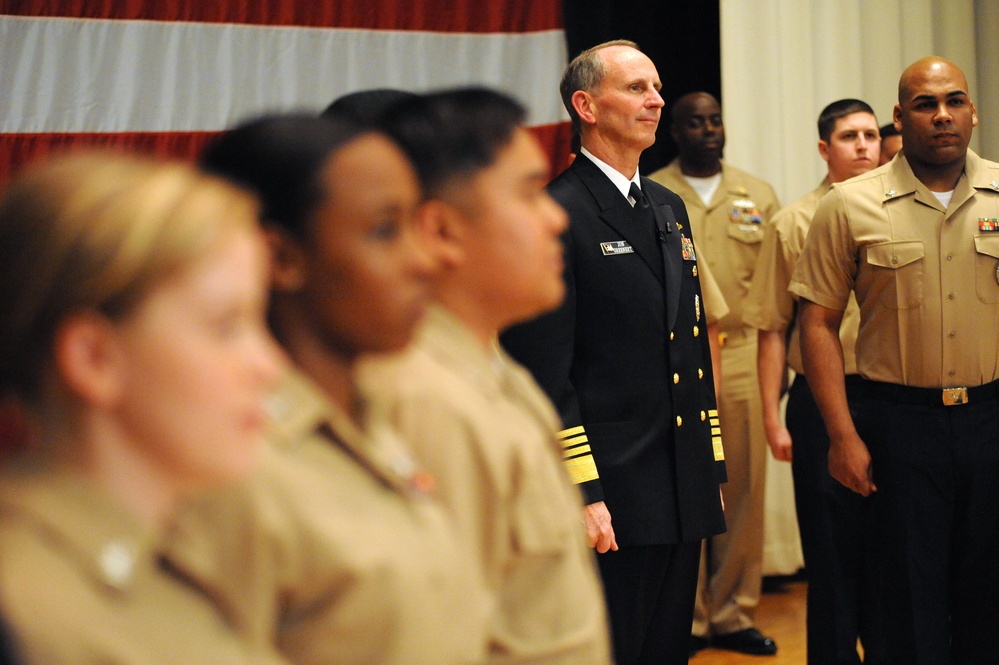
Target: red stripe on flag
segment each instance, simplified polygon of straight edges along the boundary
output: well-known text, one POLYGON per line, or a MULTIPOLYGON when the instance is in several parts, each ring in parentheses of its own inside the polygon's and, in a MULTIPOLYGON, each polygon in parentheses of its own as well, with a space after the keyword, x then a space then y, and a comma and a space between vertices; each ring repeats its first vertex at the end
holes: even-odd
POLYGON ((0 13, 24 16, 197 22, 318 27, 447 32, 506 33, 531 32, 562 29, 563 23, 560 0, 510 0, 506 2, 438 0, 203 0, 196 2, 176 0, 35 0, 1 0, 0 13))
POLYGON ((149 154, 162 158, 176 158, 194 161, 204 147, 218 132, 132 132, 128 133, 58 133, 0 134, 0 154, 7 155, 6 159, 0 161, 0 184, 7 182, 18 169, 28 164, 69 150, 90 147, 95 147, 149 154))
MULTIPOLYGON (((7 182, 16 170, 27 164, 68 150, 89 147, 97 147, 141 152, 163 158, 173 158, 195 161, 201 150, 220 132, 134 132, 130 133, 52 133, 0 134, 0 154, 6 155, 8 159, 0 160, 0 185, 7 182)), ((572 126, 566 122, 530 128, 552 161, 552 175, 559 173, 567 166, 572 126)))

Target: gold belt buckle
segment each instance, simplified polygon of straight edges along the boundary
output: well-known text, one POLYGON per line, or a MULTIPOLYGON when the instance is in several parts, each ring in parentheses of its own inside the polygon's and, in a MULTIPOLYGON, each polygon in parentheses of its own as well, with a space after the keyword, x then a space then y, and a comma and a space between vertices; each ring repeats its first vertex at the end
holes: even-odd
POLYGON ((968 404, 968 393, 966 387, 958 387, 954 388, 943 389, 942 394, 942 400, 944 405, 949 406, 968 404))

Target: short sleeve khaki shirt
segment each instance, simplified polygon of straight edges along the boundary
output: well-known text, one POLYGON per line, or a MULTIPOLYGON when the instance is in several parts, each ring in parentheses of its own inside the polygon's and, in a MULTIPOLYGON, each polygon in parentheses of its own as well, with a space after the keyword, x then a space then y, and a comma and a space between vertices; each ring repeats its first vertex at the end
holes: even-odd
POLYGON ((728 333, 746 328, 743 318, 743 304, 750 288, 763 234, 764 226, 779 209, 777 195, 768 183, 742 170, 723 162, 721 183, 707 206, 682 175, 678 158, 668 166, 653 173, 650 178, 672 190, 683 199, 693 231, 693 238, 701 257, 701 266, 706 262, 726 301, 730 312, 719 320, 719 332, 728 333))
POLYGON ((556 437, 558 416, 530 375, 497 346, 490 354, 458 319, 442 308, 433 308, 412 351, 397 360, 368 367, 368 388, 387 404, 393 421, 422 461, 437 478, 441 494, 467 537, 475 542, 484 574, 496 599, 490 663, 545 663, 551 665, 606 665, 611 659, 604 601, 592 551, 585 545, 580 492, 569 480, 556 437))
MULTIPOLYGON (((800 329, 798 325, 796 299, 788 290, 794 266, 800 255, 812 217, 821 199, 830 190, 830 184, 826 178, 817 188, 779 211, 766 227, 756 269, 744 309, 744 318, 747 324, 761 330, 774 331, 788 331, 787 364, 797 373, 804 372, 800 343, 800 329)), ((840 327, 840 338, 844 353, 845 368, 847 375, 856 373, 855 345, 859 323, 859 309, 852 293, 840 327)))
POLYGON ((851 290, 855 291, 861 314, 857 345, 858 372, 871 380, 934 388, 981 385, 999 377, 999 225, 999 165, 968 151, 965 169, 947 208, 915 177, 903 154, 880 168, 837 185, 823 198, 815 215, 789 289, 795 294, 830 309, 844 309, 851 290))

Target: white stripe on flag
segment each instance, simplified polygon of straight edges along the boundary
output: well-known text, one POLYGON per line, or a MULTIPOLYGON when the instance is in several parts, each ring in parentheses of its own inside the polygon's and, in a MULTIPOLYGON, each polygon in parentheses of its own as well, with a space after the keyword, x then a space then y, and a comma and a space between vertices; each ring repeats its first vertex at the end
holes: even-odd
POLYGON ((267 111, 299 109, 317 111, 342 94, 365 88, 391 87, 417 91, 462 84, 490 85, 514 95, 529 107, 529 125, 555 124, 567 119, 558 95, 558 82, 567 57, 563 31, 490 34, 251 26, 238 24, 0 17, 0 133, 214 131, 225 129, 241 119, 267 111))

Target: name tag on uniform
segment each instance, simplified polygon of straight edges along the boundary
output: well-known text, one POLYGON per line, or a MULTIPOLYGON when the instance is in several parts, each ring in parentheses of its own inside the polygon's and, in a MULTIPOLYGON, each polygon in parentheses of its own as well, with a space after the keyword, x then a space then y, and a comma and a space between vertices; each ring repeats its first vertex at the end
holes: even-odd
POLYGON ((600 243, 602 253, 606 256, 622 254, 634 253, 633 247, 626 241, 613 241, 611 242, 604 242, 600 243))
POLYGON ((999 218, 979 218, 978 222, 980 232, 994 232, 999 233, 999 218))
POLYGON ((694 247, 691 239, 681 235, 681 240, 682 258, 686 261, 695 261, 696 257, 694 247))

